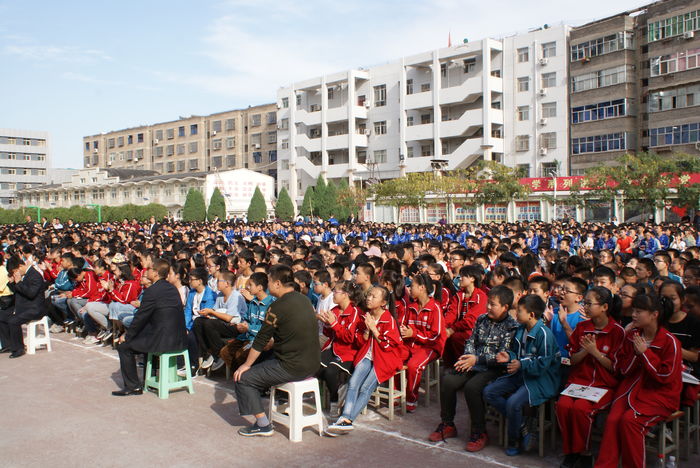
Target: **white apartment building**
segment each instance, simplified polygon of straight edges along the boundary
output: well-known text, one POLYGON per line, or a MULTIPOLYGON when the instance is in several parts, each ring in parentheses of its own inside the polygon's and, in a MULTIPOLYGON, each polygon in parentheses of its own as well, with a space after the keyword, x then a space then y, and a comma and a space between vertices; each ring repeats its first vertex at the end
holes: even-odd
POLYGON ((566 26, 538 30, 501 40, 485 39, 406 57, 394 62, 365 69, 354 69, 299 82, 278 91, 278 188, 287 187, 292 198, 299 202, 305 191, 321 174, 327 179, 346 179, 350 182, 393 178, 408 172, 425 172, 437 167, 449 170, 469 167, 480 159, 497 161, 514 166, 529 164, 529 174, 540 175, 542 164, 561 161, 560 175, 566 173, 567 123, 566 26), (531 107, 526 120, 517 116, 517 107, 531 107), (528 48, 528 60, 518 61, 517 53, 528 48), (517 139, 517 135, 529 135, 529 146, 517 139), (542 114, 542 104, 548 104, 551 100, 556 102, 554 110, 548 105, 542 114), (528 78, 528 87, 519 86, 519 78, 528 78))
POLYGON ((48 132, 0 128, 0 208, 9 209, 17 208, 16 190, 37 186, 48 183, 48 169, 50 165, 49 136, 48 132))

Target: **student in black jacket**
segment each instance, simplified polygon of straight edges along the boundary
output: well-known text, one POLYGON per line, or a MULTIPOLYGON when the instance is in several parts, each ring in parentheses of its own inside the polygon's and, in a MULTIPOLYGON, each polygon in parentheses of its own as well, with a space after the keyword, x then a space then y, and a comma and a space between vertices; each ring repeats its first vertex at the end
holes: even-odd
POLYGON ((0 311, 0 337, 3 347, 0 352, 5 353, 11 353, 9 358, 16 358, 25 354, 22 330, 22 325, 31 321, 37 320, 46 315, 47 311, 44 300, 44 293, 46 286, 43 276, 31 258, 24 263, 19 257, 15 256, 8 259, 7 266, 9 278, 8 286, 15 295, 15 307, 0 311))
POLYGON ((154 282, 143 294, 140 305, 131 324, 126 331, 125 340, 118 347, 122 377, 124 382, 124 390, 111 392, 115 396, 142 395, 142 383, 137 374, 135 355, 143 353, 163 353, 187 350, 187 334, 183 306, 178 290, 166 280, 171 267, 169 262, 163 259, 157 259, 151 268, 144 273, 154 282))

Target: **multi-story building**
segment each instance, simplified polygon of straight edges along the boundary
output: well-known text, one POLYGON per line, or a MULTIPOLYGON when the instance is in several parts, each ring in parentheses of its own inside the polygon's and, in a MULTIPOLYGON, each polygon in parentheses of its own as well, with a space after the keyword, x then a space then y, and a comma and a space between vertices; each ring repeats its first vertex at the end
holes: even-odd
POLYGON ((571 29, 570 38, 570 93, 571 175, 581 175, 589 168, 612 163, 625 152, 652 151, 662 154, 677 152, 700 154, 700 149, 697 145, 700 119, 694 106, 700 105, 700 35, 700 4, 695 0, 665 0, 571 29))
POLYGON ((4 129, 0 128, 0 208, 10 209, 17 207, 16 190, 48 183, 48 169, 50 165, 49 136, 47 132, 24 130, 4 129))
POLYGON ((76 171, 66 182, 49 184, 18 190, 18 206, 37 206, 41 208, 64 208, 89 205, 118 206, 127 204, 142 205, 153 203, 165 205, 170 217, 180 219, 188 191, 194 189, 201 191, 208 201, 215 188, 219 188, 225 199, 228 214, 241 216, 246 213, 250 200, 256 187, 260 188, 269 209, 273 206, 275 180, 270 176, 244 169, 210 172, 190 172, 182 174, 159 174, 155 171, 135 169, 97 168, 87 168, 76 171))
POLYGON ((164 175, 204 171, 229 170, 239 168, 247 168, 275 176, 277 167, 277 147, 276 108, 274 104, 269 104, 202 116, 192 116, 172 121, 83 137, 84 167, 121 168, 152 170, 164 175))
POLYGON ((424 172, 436 167, 450 169, 467 168, 482 158, 520 166, 529 174, 538 174, 566 160, 567 132, 566 84, 567 72, 565 54, 567 27, 544 28, 503 40, 486 39, 406 57, 398 61, 368 69, 356 69, 302 81, 278 90, 278 163, 279 187, 288 187, 291 197, 298 200, 320 174, 329 179, 347 178, 349 182, 387 179, 411 172, 424 172), (521 52, 520 61, 514 55, 521 52))

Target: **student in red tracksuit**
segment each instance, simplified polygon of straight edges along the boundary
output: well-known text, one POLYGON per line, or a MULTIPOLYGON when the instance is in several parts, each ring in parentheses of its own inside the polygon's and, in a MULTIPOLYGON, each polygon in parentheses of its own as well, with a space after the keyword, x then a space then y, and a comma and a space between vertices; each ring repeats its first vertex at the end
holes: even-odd
POLYGON ((84 270, 77 268, 72 268, 67 271, 68 279, 72 281, 76 284, 75 288, 67 293, 69 296, 67 303, 69 309, 73 314, 76 319, 82 322, 82 314, 78 312, 90 301, 101 298, 104 292, 100 287, 95 274, 93 270, 84 270))
POLYGON ((360 347, 354 360, 354 370, 349 382, 346 397, 342 414, 336 422, 328 427, 328 433, 333 434, 347 433, 353 429, 353 422, 366 405, 378 384, 386 381, 402 368, 401 350, 403 346, 399 331, 394 314, 394 301, 393 294, 381 285, 370 288, 366 296, 367 312, 357 328, 356 336, 360 347))
POLYGON ((469 265, 460 268, 460 289, 453 297, 445 315, 446 329, 446 341, 443 361, 448 368, 452 367, 459 357, 463 354, 466 341, 471 336, 474 325, 478 317, 486 313, 488 299, 486 293, 481 289, 481 283, 483 276, 483 269, 477 265, 469 265))
POLYGON ((613 372, 613 360, 623 343, 625 330, 609 316, 613 303, 613 295, 606 287, 593 287, 584 296, 584 309, 590 320, 578 323, 571 336, 568 347, 571 361, 571 368, 567 383, 607 389, 607 393, 596 403, 589 400, 561 395, 556 404, 557 418, 562 435, 563 449, 565 457, 561 467, 572 468, 576 465, 583 466, 592 466, 593 458, 590 452, 590 435, 597 413, 608 408, 612 401, 618 381, 613 372))
POLYGON ((682 362, 681 347, 677 339, 663 327, 673 313, 673 304, 669 299, 640 294, 633 301, 632 328, 627 332, 622 346, 614 362, 614 370, 624 377, 617 389, 605 427, 599 455, 594 466, 604 468, 616 468, 622 456, 622 467, 646 467, 644 438, 648 431, 679 408, 682 385, 682 362))
POLYGON ((408 347, 409 357, 406 363, 407 369, 407 412, 415 411, 418 397, 418 392, 423 371, 428 364, 442 355, 446 341, 445 323, 440 305, 440 283, 434 283, 426 273, 418 273, 411 278, 410 294, 414 302, 409 305, 409 314, 408 325, 400 327, 401 335, 408 347))
POLYGON ((442 266, 437 263, 433 263, 428 266, 428 273, 431 279, 437 286, 441 288, 441 295, 440 306, 444 316, 447 312, 452 298, 457 291, 451 278, 446 273, 442 266))
POLYGON ((405 296, 405 284, 404 279, 400 274, 393 270, 384 270, 380 280, 381 285, 393 293, 393 295, 395 302, 395 307, 398 325, 406 325, 408 319, 407 315, 408 307, 408 302, 405 296))
POLYGON ((337 415, 338 393, 341 374, 345 373, 349 377, 352 372, 352 365, 359 347, 355 338, 357 327, 363 318, 363 312, 354 304, 361 303, 364 299, 364 295, 359 286, 350 281, 342 280, 337 282, 333 290, 333 302, 338 305, 331 310, 323 310, 319 312, 318 319, 323 325, 323 334, 328 337, 321 351, 321 367, 316 376, 320 380, 326 382, 329 392, 332 415, 337 415))

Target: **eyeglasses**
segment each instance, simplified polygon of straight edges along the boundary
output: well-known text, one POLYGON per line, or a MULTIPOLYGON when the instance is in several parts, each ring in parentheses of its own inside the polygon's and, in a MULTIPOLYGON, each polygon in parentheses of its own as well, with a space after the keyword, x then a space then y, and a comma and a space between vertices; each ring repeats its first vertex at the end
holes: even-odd
POLYGON ((619 296, 622 297, 632 299, 634 299, 635 296, 630 294, 622 293, 620 293, 619 296))
POLYGON ((563 288, 562 289, 565 294, 579 294, 579 292, 577 291, 567 289, 563 288))
POLYGON ((583 304, 584 307, 589 308, 592 306, 597 305, 595 306, 603 305, 599 303, 587 302, 589 301, 584 301, 583 304))

